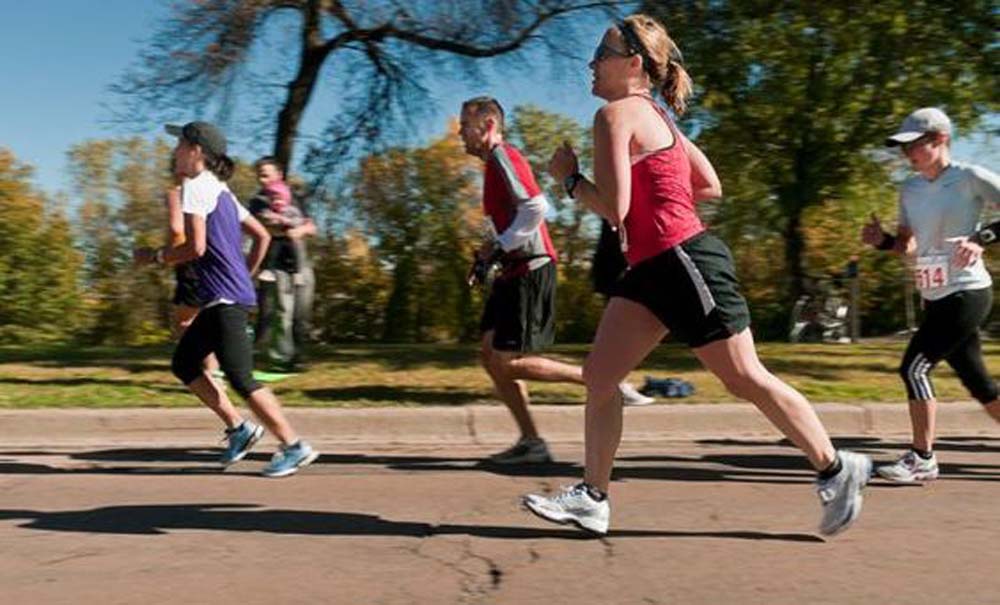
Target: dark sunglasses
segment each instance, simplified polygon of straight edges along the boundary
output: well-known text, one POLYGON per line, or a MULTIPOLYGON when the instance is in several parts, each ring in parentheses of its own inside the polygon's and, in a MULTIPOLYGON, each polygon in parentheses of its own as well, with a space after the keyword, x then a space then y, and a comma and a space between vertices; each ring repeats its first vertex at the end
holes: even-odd
POLYGON ((592 59, 592 63, 598 63, 611 56, 626 57, 632 56, 633 53, 622 51, 612 47, 602 42, 596 48, 592 59))
POLYGON ((912 141, 905 143, 901 144, 901 148, 904 153, 908 153, 919 146, 924 144, 930 141, 934 138, 934 133, 927 133, 912 141))

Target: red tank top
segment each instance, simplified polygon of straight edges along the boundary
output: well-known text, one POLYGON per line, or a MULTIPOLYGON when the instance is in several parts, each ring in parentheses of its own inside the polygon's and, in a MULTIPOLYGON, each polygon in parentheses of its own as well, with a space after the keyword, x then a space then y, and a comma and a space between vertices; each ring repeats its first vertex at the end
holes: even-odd
POLYGON ((649 100, 673 133, 674 142, 671 146, 653 152, 634 163, 631 168, 631 198, 629 211, 623 222, 624 233, 620 233, 626 258, 631 267, 687 240, 706 229, 696 213, 691 178, 691 166, 679 132, 663 108, 649 100))

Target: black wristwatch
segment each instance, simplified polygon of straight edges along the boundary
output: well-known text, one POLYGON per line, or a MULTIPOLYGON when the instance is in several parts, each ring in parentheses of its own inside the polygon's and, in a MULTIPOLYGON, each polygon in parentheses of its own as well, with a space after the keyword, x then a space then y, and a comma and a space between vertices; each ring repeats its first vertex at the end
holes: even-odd
POLYGON ((973 235, 969 240, 984 246, 996 243, 1000 238, 997 233, 997 222, 987 226, 973 235))
POLYGON ((578 184, 586 178, 581 173, 577 172, 565 178, 563 184, 565 191, 570 198, 575 198, 574 191, 578 184))

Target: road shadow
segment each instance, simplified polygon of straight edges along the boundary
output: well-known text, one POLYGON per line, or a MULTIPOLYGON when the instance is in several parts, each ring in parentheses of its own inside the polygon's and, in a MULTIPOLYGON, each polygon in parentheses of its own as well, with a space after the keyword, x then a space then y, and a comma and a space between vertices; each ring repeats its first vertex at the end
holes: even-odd
MULTIPOLYGON (((175 448, 120 448, 67 453, 39 451, 0 451, 0 474, 127 474, 182 475, 192 473, 244 476, 253 474, 231 468, 224 470, 217 464, 221 449, 175 448), (40 456, 65 456, 74 461, 91 463, 84 466, 53 466, 29 461, 40 456), (7 462, 2 458, 14 456, 18 458, 7 462)), ((634 479, 690 482, 805 483, 812 483, 812 474, 799 455, 767 456, 734 454, 729 456, 679 457, 675 456, 619 458, 611 481, 634 479)), ((556 461, 548 463, 513 465, 498 464, 476 457, 411 455, 347 454, 322 454, 311 467, 371 466, 388 472, 487 473, 503 476, 563 479, 569 483, 583 475, 583 467, 575 462, 556 461)), ((245 460, 263 462, 270 459, 270 453, 250 453, 245 460)))
MULTIPOLYGON (((344 512, 268 509, 252 504, 172 504, 168 505, 130 505, 66 511, 37 511, 0 508, 0 520, 23 520, 19 527, 49 531, 135 535, 164 535, 173 530, 201 530, 268 533, 290 535, 354 536, 387 536, 421 538, 456 535, 496 539, 562 539, 581 540, 594 539, 592 535, 573 529, 465 524, 440 524, 389 520, 376 515, 344 512)), ((617 529, 604 538, 707 538, 767 541, 823 542, 822 538, 809 534, 744 531, 689 531, 617 529)))
MULTIPOLYGON (((726 482, 768 484, 812 484, 815 476, 805 457, 783 440, 735 439, 704 440, 695 443, 713 446, 713 451, 691 456, 647 454, 617 456, 612 481, 647 480, 674 482, 726 482), (784 451, 746 452, 757 447, 775 449, 784 446, 784 451), (745 451, 726 452, 726 446, 745 451)), ((222 450, 211 448, 162 447, 158 448, 117 448, 62 452, 31 450, 0 450, 0 474, 144 474, 155 475, 224 474, 230 476, 255 476, 239 465, 223 470, 217 463, 222 450), (32 460, 42 456, 67 458, 85 465, 50 465, 32 460)), ((367 466, 374 472, 488 473, 501 476, 561 479, 572 483, 584 474, 581 464, 570 461, 516 465, 497 464, 477 456, 448 456, 404 454, 328 453, 321 455, 309 470, 328 474, 336 473, 338 467, 367 466)), ((944 455, 938 457, 943 480, 1000 481, 1000 465, 967 461, 953 462, 944 455)), ((903 442, 891 443, 872 437, 839 438, 836 445, 873 455, 878 465, 890 462, 909 447, 903 442)), ((953 437, 940 440, 935 449, 940 452, 1000 453, 1000 438, 980 437, 953 437)), ((264 463, 270 459, 270 452, 249 453, 247 460, 264 463)))
POLYGON ((360 385, 350 387, 303 389, 302 393, 307 397, 318 401, 335 402, 367 400, 371 401, 414 402, 419 404, 453 406, 481 403, 490 399, 492 394, 485 390, 480 391, 468 389, 448 388, 420 388, 409 386, 398 387, 382 385, 360 385))
MULTIPOLYGON (((1000 437, 984 436, 952 436, 950 437, 938 437, 934 444, 934 450, 940 452, 1000 453, 1000 437)), ((904 452, 911 446, 909 440, 904 437, 892 441, 872 436, 834 437, 834 445, 839 448, 876 453, 881 450, 904 452)), ((788 439, 746 439, 725 438, 721 439, 696 439, 694 443, 702 445, 733 447, 766 447, 783 446, 792 447, 788 439)))

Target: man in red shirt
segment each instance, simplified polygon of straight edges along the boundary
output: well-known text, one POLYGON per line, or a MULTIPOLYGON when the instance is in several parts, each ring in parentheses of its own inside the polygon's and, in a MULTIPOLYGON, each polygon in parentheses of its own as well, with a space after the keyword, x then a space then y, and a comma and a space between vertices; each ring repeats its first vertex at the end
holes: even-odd
MULTIPOLYGON (((583 384, 582 368, 539 356, 538 352, 553 343, 555 323, 556 253, 549 236, 544 217, 548 204, 527 162, 517 149, 504 141, 504 112, 498 101, 490 97, 476 97, 463 103, 459 131, 467 153, 485 161, 483 210, 497 233, 496 240, 485 242, 477 253, 479 259, 501 258, 501 269, 492 286, 481 320, 481 362, 493 381, 497 393, 510 410, 520 430, 521 437, 514 445, 490 458, 492 462, 506 464, 550 462, 551 457, 545 442, 540 436, 528 409, 529 396, 524 380, 583 384)), ((623 383, 622 392, 627 404, 646 403, 651 401, 623 383)))

